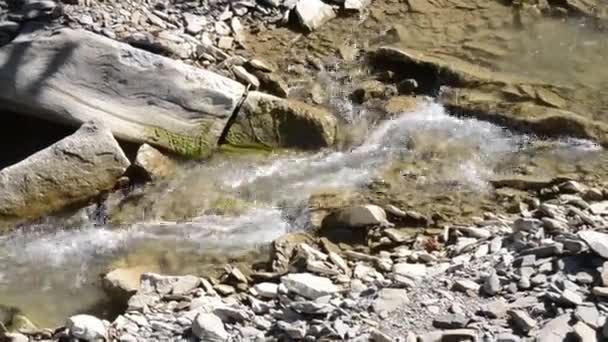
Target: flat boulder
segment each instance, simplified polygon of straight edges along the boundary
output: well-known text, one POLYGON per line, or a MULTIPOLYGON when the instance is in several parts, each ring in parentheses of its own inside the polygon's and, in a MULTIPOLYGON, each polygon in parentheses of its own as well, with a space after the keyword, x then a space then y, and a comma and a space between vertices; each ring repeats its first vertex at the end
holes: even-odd
POLYGON ((238 146, 254 146, 267 149, 282 148, 316 149, 330 146, 334 144, 336 138, 337 124, 335 117, 328 111, 323 108, 309 105, 299 101, 282 99, 271 95, 253 91, 249 92, 235 120, 228 129, 223 142, 238 146))
POLYGON ((245 92, 244 86, 237 82, 209 71, 139 49, 129 45, 87 31, 64 28, 53 31, 41 30, 22 34, 0 49, 0 108, 26 115, 32 115, 61 124, 75 126, 92 119, 97 119, 105 123, 116 137, 124 140, 155 145, 178 154, 193 157, 207 156, 217 144, 226 124, 245 92))
POLYGON ((114 187, 117 181, 123 174, 130 163, 107 127, 98 122, 87 122, 73 134, 20 162, 0 171, 0 221, 18 221, 24 219, 33 219, 59 210, 71 205, 83 203, 114 187))

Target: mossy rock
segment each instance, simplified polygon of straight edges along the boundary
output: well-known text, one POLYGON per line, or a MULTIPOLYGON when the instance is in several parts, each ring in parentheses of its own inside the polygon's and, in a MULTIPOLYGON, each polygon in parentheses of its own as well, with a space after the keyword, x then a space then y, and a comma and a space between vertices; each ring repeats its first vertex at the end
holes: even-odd
POLYGON ((299 101, 282 99, 277 97, 257 92, 250 92, 235 120, 228 130, 222 143, 229 144, 234 147, 249 147, 254 146, 260 149, 293 148, 309 150, 331 146, 335 143, 337 126, 336 120, 332 114, 323 108, 312 106, 299 101))

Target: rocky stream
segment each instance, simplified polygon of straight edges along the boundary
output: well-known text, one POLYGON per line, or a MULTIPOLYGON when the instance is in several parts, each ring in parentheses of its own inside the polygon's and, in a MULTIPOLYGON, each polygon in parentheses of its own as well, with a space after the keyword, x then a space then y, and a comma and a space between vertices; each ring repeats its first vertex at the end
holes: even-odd
POLYGON ((593 0, 327 0, 187 1, 111 0, 0 0, 0 341, 378 341, 435 342, 608 341, 608 118, 608 75, 602 59, 608 55, 608 5, 593 0))

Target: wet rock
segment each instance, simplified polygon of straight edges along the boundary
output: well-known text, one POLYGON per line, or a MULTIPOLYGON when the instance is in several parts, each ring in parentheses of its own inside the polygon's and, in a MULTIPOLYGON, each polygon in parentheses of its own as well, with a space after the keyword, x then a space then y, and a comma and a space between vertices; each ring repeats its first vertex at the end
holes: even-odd
POLYGON ((356 102, 361 104, 373 99, 386 97, 386 89, 385 85, 381 82, 376 80, 370 80, 362 82, 351 94, 351 98, 356 102))
POLYGON ((311 106, 301 102, 283 99, 254 91, 249 93, 235 121, 230 127, 225 137, 225 142, 238 146, 258 146, 262 148, 289 148, 316 149, 333 145, 336 137, 336 119, 329 112, 322 108, 311 106))
POLYGON ((385 226, 389 224, 386 216, 386 212, 381 207, 373 205, 362 205, 360 206, 354 206, 340 209, 334 212, 324 219, 322 224, 324 229, 327 229, 335 227, 346 228, 360 228, 368 226, 383 225, 385 226))
POLYGON ((384 106, 385 111, 390 114, 399 114, 403 113, 412 112, 418 107, 420 102, 417 98, 409 96, 395 96, 388 99, 384 106))
POLYGON ((86 341, 94 342, 100 340, 105 340, 107 337, 107 331, 102 321, 95 317, 90 315, 77 315, 69 318, 66 322, 65 326, 69 330, 69 334, 73 337, 86 341))
POLYGON ((102 282, 103 289, 112 299, 118 303, 126 303, 131 296, 139 289, 141 275, 150 269, 146 267, 133 267, 129 268, 122 268, 116 269, 104 275, 102 282))
POLYGON ((133 165, 143 171, 147 180, 159 180, 168 177, 174 173, 176 165, 172 160, 153 147, 147 144, 144 144, 138 149, 136 157, 133 165))
POLYGON ((120 147, 113 137, 109 129, 99 122, 88 122, 72 135, 14 165, 0 171, 0 191, 3 195, 0 199, 0 219, 13 220, 38 217, 77 203, 81 203, 97 196, 103 192, 112 189, 130 164, 120 147))
POLYGON ((608 234, 603 233, 595 231, 587 230, 585 231, 581 231, 577 234, 582 240, 586 242, 593 251, 604 259, 608 259, 608 234))
POLYGON ((384 288, 379 291, 377 297, 374 301, 372 305, 373 308, 376 313, 387 312, 391 312, 399 308, 406 306, 409 302, 408 296, 406 291, 402 289, 384 288))
POLYGON ((24 34, 0 49, 0 65, 15 64, 0 70, 0 88, 11 90, 0 92, 0 108, 9 107, 24 115, 35 113, 45 113, 45 119, 61 124, 70 125, 95 119, 104 122, 118 138, 158 146, 178 154, 194 157, 207 156, 215 148, 227 122, 244 93, 244 85, 209 71, 151 53, 117 41, 89 32, 64 28, 53 32, 40 31, 36 34, 24 34), (62 60, 51 73, 40 65, 47 65, 58 58, 62 60), (12 57, 18 50, 22 52, 17 62, 12 57), (28 71, 14 73, 16 69, 28 71))
POLYGON ((296 5, 295 12, 302 26, 307 30, 312 31, 318 28, 328 21, 334 18, 336 14, 331 6, 326 4, 320 0, 299 0, 296 5))
POLYGON ((333 284, 330 279, 313 275, 308 273, 296 273, 294 274, 289 274, 281 277, 281 282, 289 291, 310 299, 315 299, 326 295, 330 295, 338 291, 337 286, 333 284))
POLYGON ((192 331, 195 336, 199 338, 203 341, 217 342, 224 341, 228 341, 229 336, 224 327, 222 320, 217 316, 213 314, 207 313, 202 313, 197 315, 193 322, 192 327, 192 331))

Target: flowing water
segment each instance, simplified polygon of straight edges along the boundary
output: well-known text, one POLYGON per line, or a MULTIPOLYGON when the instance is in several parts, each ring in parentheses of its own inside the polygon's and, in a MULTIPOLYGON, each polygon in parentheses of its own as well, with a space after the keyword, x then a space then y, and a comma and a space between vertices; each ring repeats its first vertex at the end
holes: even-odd
MULTIPOLYGON (((82 217, 77 224, 55 219, 22 229, 0 238, 0 304, 18 307, 35 322, 44 326, 59 325, 65 317, 78 312, 92 312, 111 315, 104 306, 105 296, 99 287, 99 274, 118 259, 132 264, 150 265, 150 269, 171 273, 203 273, 205 264, 223 262, 220 256, 245 254, 260 248, 290 230, 306 228, 306 210, 296 210, 313 192, 344 191, 362 186, 379 176, 392 161, 405 158, 428 159, 431 169, 425 182, 431 185, 447 181, 455 182, 469 191, 489 191, 487 180, 497 173, 506 172, 508 166, 530 160, 526 156, 537 143, 534 138, 511 133, 499 127, 472 119, 460 119, 447 115, 440 104, 429 101, 421 104, 418 109, 379 122, 371 127, 362 142, 345 151, 329 150, 313 153, 279 153, 260 158, 244 156, 219 156, 207 162, 186 167, 158 195, 152 209, 153 215, 142 214, 141 219, 124 226, 115 227, 93 219, 86 210, 79 213, 82 217), (221 213, 208 209, 214 206, 210 201, 219 194, 243 205, 233 212, 221 213), (173 211, 180 210, 189 205, 188 220, 160 221, 173 211)), ((574 140, 550 142, 543 153, 535 152, 534 158, 545 158, 559 164, 564 162, 573 165, 581 161, 597 160, 602 151, 593 144, 574 140)))

